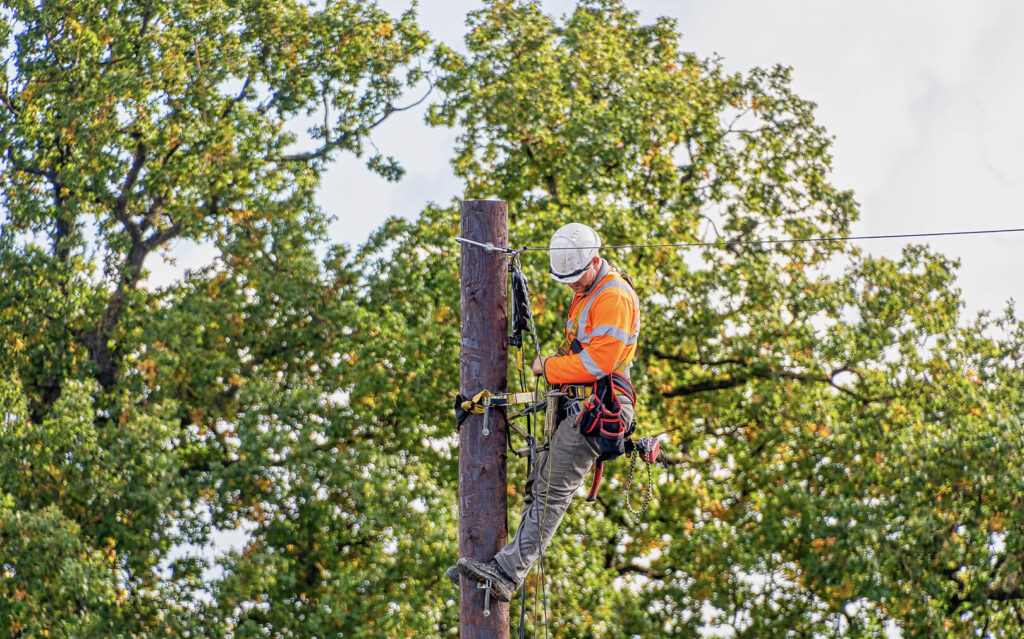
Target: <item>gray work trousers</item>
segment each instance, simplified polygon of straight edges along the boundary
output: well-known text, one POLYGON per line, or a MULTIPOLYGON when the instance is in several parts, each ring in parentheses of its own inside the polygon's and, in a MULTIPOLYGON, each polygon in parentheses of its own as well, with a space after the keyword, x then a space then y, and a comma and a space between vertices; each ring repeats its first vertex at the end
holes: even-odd
MULTIPOLYGON (((550 439, 548 450, 538 453, 537 462, 527 482, 523 513, 514 538, 493 557, 505 573, 514 579, 517 588, 522 585, 530 569, 547 546, 561 522, 573 496, 594 464, 599 454, 598 437, 580 435, 576 422, 577 416, 570 416, 560 422, 550 439)), ((620 397, 623 420, 627 423, 633 420, 634 406, 627 400, 620 397)))

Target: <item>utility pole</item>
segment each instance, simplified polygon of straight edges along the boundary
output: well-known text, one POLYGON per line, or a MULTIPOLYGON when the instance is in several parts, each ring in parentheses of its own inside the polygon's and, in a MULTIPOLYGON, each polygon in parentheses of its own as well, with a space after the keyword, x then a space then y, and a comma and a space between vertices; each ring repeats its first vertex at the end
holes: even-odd
MULTIPOLYGON (((472 415, 461 424, 459 435, 459 556, 488 562, 507 542, 507 422, 503 409, 488 409, 486 417, 486 436, 484 415, 472 415)), ((508 344, 507 256, 500 252, 487 252, 481 247, 463 243, 461 253, 461 304, 460 394, 470 398, 483 389, 502 393, 507 390, 508 344)), ((460 639, 507 639, 509 635, 509 604, 490 597, 485 609, 485 590, 463 577, 460 592, 460 639)), ((461 203, 461 237, 476 242, 501 247, 508 247, 508 203, 503 201, 471 200, 461 203)))

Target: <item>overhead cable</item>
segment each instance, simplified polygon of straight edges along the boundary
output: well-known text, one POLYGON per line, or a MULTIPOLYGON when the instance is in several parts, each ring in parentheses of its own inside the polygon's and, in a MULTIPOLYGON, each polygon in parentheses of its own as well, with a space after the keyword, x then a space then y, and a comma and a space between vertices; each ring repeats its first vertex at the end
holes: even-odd
MULTIPOLYGON (((1009 228, 1007 229, 996 229, 919 233, 848 236, 748 240, 731 240, 704 242, 641 244, 628 244, 588 247, 571 247, 572 250, 589 249, 614 250, 623 249, 723 247, 745 245, 770 245, 808 243, 844 242, 853 241, 895 239, 904 239, 976 235, 988 235, 1024 232, 1024 228, 1009 228)), ((514 255, 529 251, 566 250, 570 247, 560 248, 526 246, 519 248, 498 247, 489 242, 485 244, 455 236, 454 241, 464 244, 476 246, 488 253, 497 252, 514 255)))
MULTIPOLYGON (((593 248, 605 250, 614 249, 643 248, 687 248, 744 245, 772 245, 792 243, 818 243, 889 239, 898 239, 974 235, 1024 232, 1024 228, 1013 228, 1011 229, 998 229, 921 233, 874 235, 821 237, 749 240, 731 240, 708 242, 674 243, 656 244, 635 244, 613 245, 598 247, 570 247, 574 250, 593 248)), ((561 247, 553 249, 549 247, 524 247, 519 251, 540 251, 563 250, 561 247)), ((494 246, 493 250, 502 250, 494 246)))

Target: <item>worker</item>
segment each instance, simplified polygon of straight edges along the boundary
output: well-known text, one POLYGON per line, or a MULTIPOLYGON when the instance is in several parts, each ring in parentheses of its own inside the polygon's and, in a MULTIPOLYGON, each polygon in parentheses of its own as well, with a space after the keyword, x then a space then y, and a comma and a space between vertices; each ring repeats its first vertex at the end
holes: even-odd
MULTIPOLYGON (((575 492, 601 455, 605 443, 598 430, 611 428, 612 421, 624 431, 633 426, 634 398, 628 370, 635 353, 640 324, 639 302, 631 284, 598 254, 602 242, 594 229, 582 223, 570 223, 556 230, 550 241, 550 274, 555 280, 567 284, 574 292, 564 339, 556 355, 537 357, 532 365, 533 374, 544 377, 550 385, 567 393, 561 400, 557 424, 527 483, 524 510, 513 540, 486 563, 462 556, 446 575, 458 584, 458 575, 480 584, 490 583, 492 597, 508 602, 521 585, 557 529, 575 492)), ((548 401, 558 400, 549 394, 548 401)))

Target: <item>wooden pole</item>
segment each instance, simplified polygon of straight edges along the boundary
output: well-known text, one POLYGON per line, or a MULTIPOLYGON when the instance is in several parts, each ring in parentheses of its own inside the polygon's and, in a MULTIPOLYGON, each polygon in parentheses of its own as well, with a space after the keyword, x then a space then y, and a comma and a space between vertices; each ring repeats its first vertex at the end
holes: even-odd
MULTIPOLYGON (((461 425, 459 436, 459 555, 481 561, 489 561, 507 542, 507 423, 502 409, 489 409, 487 417, 488 434, 484 435, 484 416, 472 415, 461 425)), ((478 246, 463 244, 461 255, 461 326, 460 393, 470 398, 483 389, 504 393, 507 389, 508 350, 507 345, 507 256, 499 252, 488 253, 478 246)), ((507 639, 509 635, 509 604, 490 598, 489 613, 485 615, 485 591, 469 580, 462 577, 460 595, 460 638, 465 639, 507 639)), ((461 204, 461 237, 497 247, 508 247, 508 204, 502 201, 471 200, 461 204)))

